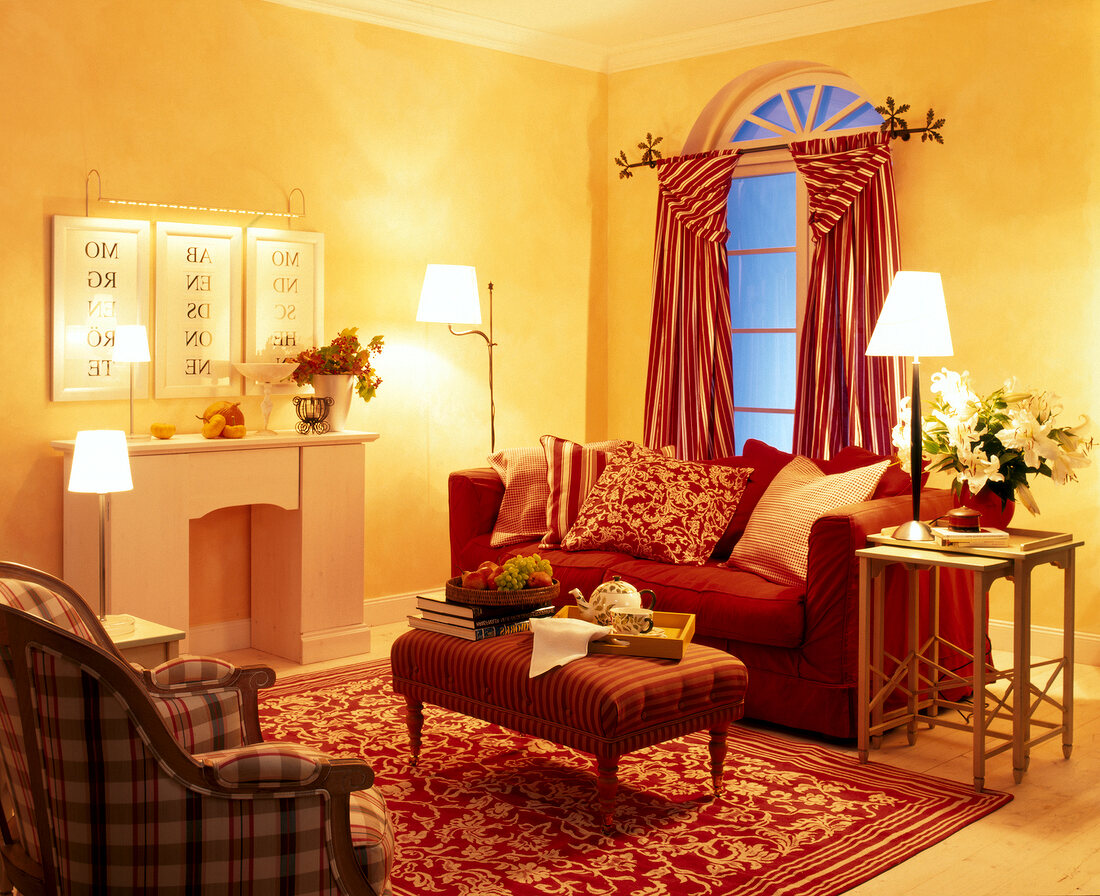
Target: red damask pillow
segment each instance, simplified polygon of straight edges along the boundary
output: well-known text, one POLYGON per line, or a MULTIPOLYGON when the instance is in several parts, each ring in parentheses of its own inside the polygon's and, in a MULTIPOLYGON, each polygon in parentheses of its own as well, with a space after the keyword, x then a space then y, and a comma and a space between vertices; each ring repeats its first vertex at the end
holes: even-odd
POLYGON ((609 550, 625 552, 640 558, 681 565, 702 565, 709 557, 741 498, 751 469, 671 459, 663 453, 630 443, 616 450, 562 542, 564 550, 609 550))
POLYGON ((814 461, 798 455, 776 475, 754 510, 746 530, 732 551, 729 564, 761 576, 775 583, 789 585, 805 582, 807 571, 810 530, 817 519, 838 507, 867 500, 873 493, 888 465, 887 461, 827 476, 814 461))

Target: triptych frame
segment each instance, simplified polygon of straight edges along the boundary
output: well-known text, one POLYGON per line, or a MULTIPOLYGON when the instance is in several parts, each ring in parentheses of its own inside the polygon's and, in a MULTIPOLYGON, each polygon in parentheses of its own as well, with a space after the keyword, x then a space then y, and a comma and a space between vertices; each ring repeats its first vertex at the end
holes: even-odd
POLYGON ((161 222, 155 224, 155 256, 150 254, 152 226, 149 221, 53 216, 53 328, 52 401, 124 399, 130 395, 130 365, 113 361, 114 328, 128 324, 143 324, 150 333, 152 365, 138 364, 134 370, 134 398, 148 398, 152 380, 157 398, 239 395, 245 383, 232 365, 242 361, 283 361, 311 346, 323 344, 324 235, 312 232, 161 222))

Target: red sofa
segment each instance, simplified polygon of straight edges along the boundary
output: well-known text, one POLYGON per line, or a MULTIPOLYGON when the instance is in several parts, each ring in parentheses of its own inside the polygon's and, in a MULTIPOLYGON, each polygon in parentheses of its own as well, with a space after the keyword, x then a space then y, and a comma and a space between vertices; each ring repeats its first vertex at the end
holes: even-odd
MULTIPOLYGON (((741 659, 750 670, 745 717, 840 738, 854 738, 857 731, 855 714, 858 650, 858 561, 853 552, 867 545, 867 536, 912 518, 911 494, 879 495, 883 491, 898 490, 899 477, 892 477, 892 489, 881 487, 872 500, 839 508, 815 521, 810 536, 806 584, 786 587, 713 559, 704 566, 676 566, 612 552, 539 549, 537 541, 494 549, 489 541, 505 487, 492 468, 456 471, 449 476, 449 511, 452 576, 477 567, 483 560, 537 552, 550 561, 561 584, 561 604, 572 602, 567 592, 578 587, 586 596, 599 584, 616 574, 640 589, 649 588, 656 593, 658 610, 696 614, 696 641, 725 650, 741 659)), ((972 609, 964 588, 942 587, 956 591, 954 599, 942 601, 941 634, 967 649, 972 639, 972 609)), ((905 642, 905 622, 901 602, 886 621, 887 650, 899 655, 905 642)), ((922 494, 922 517, 933 518, 953 506, 949 490, 925 490, 922 494)), ((742 505, 757 500, 776 469, 761 470, 755 494, 742 497, 742 505)), ((899 569, 888 571, 888 593, 904 594, 905 580, 899 569)), ((943 665, 963 671, 968 668, 961 655, 946 651, 943 665)))

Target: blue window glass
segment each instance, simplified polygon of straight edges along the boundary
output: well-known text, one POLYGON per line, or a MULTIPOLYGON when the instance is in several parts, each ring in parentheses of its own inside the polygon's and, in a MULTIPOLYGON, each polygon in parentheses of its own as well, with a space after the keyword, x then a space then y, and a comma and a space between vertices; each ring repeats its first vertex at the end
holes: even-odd
POLYGON ((739 411, 734 413, 735 443, 735 452, 742 455, 745 442, 749 439, 756 439, 785 451, 791 451, 793 446, 793 414, 782 414, 739 411))
POLYGON ((830 130, 837 130, 849 128, 870 127, 882 125, 883 119, 869 103, 864 103, 835 124, 830 130))
POLYGON ((730 143, 776 137, 776 135, 753 122, 746 120, 741 123, 730 143))
POLYGON ((753 113, 757 117, 789 131, 795 131, 782 96, 777 94, 759 106, 753 113))
POLYGON ((735 330, 788 328, 796 328, 796 269, 797 257, 794 252, 777 253, 730 256, 729 262, 731 326, 735 330))
POLYGON ((733 397, 735 407, 752 408, 794 409, 795 397, 796 341, 794 333, 752 333, 732 333, 733 367, 733 397))
POLYGON ((789 94, 803 128, 809 127, 809 113, 811 104, 815 90, 815 86, 810 85, 791 90, 789 94))
POLYGON ((840 112, 858 98, 850 91, 834 86, 827 86, 823 88, 814 127, 821 127, 831 118, 840 112))
POLYGON ((726 247, 730 250, 756 249, 794 246, 796 241, 796 174, 792 172, 758 177, 734 178, 730 189, 727 213, 727 223, 731 233, 726 247))

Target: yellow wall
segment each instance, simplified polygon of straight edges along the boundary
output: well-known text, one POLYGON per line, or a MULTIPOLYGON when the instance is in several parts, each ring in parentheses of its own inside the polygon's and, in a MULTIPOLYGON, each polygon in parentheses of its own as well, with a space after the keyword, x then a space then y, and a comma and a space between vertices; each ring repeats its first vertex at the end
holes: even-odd
MULTIPOLYGON (((956 355, 938 363, 971 372, 979 391, 992 391, 1006 376, 1060 393, 1069 418, 1083 413, 1100 422, 1100 371, 1093 355, 1100 344, 1100 270, 1097 136, 1100 132, 1100 6, 1092 0, 997 0, 987 3, 613 75, 609 80, 609 155, 632 147, 648 132, 663 136, 669 154, 676 154, 708 101, 728 82, 759 65, 778 60, 805 60, 832 66, 852 76, 877 103, 890 96, 913 105, 910 125, 921 124, 929 105, 947 119, 944 145, 894 143, 903 268, 942 272, 956 355)), ((609 370, 609 431, 640 436, 650 301, 654 175, 647 172, 623 183, 609 166, 608 326, 627 362, 609 370)), ((1015 525, 1071 531, 1087 540, 1078 571, 1078 630, 1100 635, 1100 474, 1094 465, 1066 488, 1042 481, 1033 490, 1043 514, 1034 520, 1018 509, 1015 525)), ((1055 577, 1042 570, 1034 621, 1054 628, 1062 625, 1055 577)), ((1009 619, 1008 592, 998 585, 992 615, 1009 619)))
MULTIPOLYGON (((0 556, 62 573, 62 463, 48 443, 84 428, 128 428, 127 402, 50 402, 51 215, 85 215, 84 176, 93 167, 102 172, 105 196, 280 210, 294 186, 305 191, 307 216, 300 228, 325 233, 325 331, 358 325, 364 334, 385 333, 387 346, 378 364, 384 382, 375 401, 353 408, 349 426, 383 434, 367 448, 367 598, 437 587, 449 572, 445 507, 448 471, 483 464, 489 449, 487 363, 484 342, 414 321, 425 264, 431 262, 476 264, 487 313, 487 281, 495 282, 497 445, 533 444, 545 430, 582 439, 590 411, 583 384, 589 344, 589 295, 603 279, 606 112, 606 79, 601 75, 252 0, 195 0, 191 2, 15 0, 0 4, 0 80, 4 85, 4 139, 0 141, 0 243, 4 262, 0 322, 6 362, 4 461, 0 466, 0 556)), ((136 426, 166 419, 193 433, 204 399, 139 401, 136 426)), ((164 213, 149 220, 186 220, 237 225, 285 226, 285 221, 164 213)), ((293 426, 293 408, 276 398, 275 427, 293 426)), ((243 401, 250 426, 260 425, 258 398, 243 401)), ((92 203, 91 215, 141 217, 92 203)))
MULTIPOLYGON (((1060 392, 1069 411, 1100 417, 1093 349, 1098 339, 1096 146, 1100 12, 1093 0, 1004 0, 612 75, 600 75, 251 0, 193 0, 187 4, 118 0, 10 0, 0 5, 0 75, 6 87, 0 220, 4 265, 0 326, 7 362, 8 425, 0 474, 0 555, 61 573, 61 460, 47 444, 83 428, 128 426, 126 402, 50 402, 50 216, 84 214, 84 178, 90 167, 102 171, 105 195, 254 207, 282 207, 293 186, 304 190, 308 216, 300 227, 326 234, 326 330, 356 325, 387 336, 379 398, 352 411, 351 426, 383 433, 368 449, 367 598, 437 587, 447 570, 446 477, 451 469, 482 464, 489 447, 484 343, 413 321, 424 265, 429 262, 473 263, 496 287, 498 446, 532 444, 545 431, 573 437, 640 436, 649 321, 654 192, 651 172, 621 183, 609 159, 651 130, 675 154, 708 100, 728 81, 757 65, 786 58, 822 62, 847 72, 875 99, 889 95, 947 116, 946 146, 898 145, 896 165, 905 267, 942 271, 956 346, 952 367, 969 369, 983 389, 1010 375, 1060 392)), ((1100 542, 1098 473, 1091 467, 1068 489, 1039 483, 1040 528, 1070 528, 1089 541, 1078 578, 1078 630, 1100 634, 1100 596, 1094 545, 1100 542)), ((188 429, 203 401, 149 400, 138 405, 138 426, 163 418, 188 429)), ((274 222, 179 215, 151 219, 268 226, 274 222)), ((286 399, 276 400, 275 426, 288 428, 294 417, 286 399)), ((1039 600, 1038 623, 1060 625, 1050 601, 1039 600)), ((243 403, 251 425, 259 420, 258 399, 243 403)), ((127 216, 92 203, 91 215, 127 216)), ((1008 616, 1001 591, 994 615, 1008 616)))

